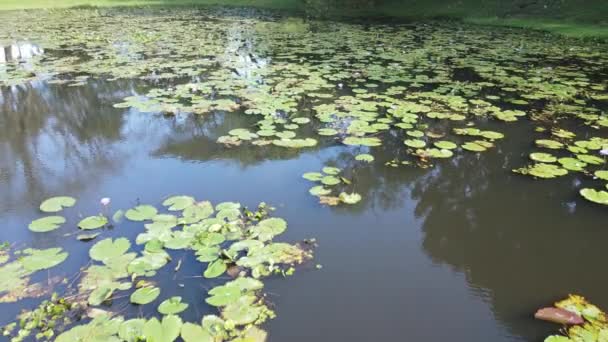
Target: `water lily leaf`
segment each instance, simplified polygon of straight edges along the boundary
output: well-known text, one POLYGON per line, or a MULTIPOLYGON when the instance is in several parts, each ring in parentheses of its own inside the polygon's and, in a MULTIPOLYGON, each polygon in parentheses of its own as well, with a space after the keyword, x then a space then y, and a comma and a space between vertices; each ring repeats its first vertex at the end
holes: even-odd
POLYGON ((202 326, 186 322, 182 325, 181 334, 182 339, 186 342, 212 342, 216 341, 207 330, 203 329, 202 326))
POLYGON ((98 215, 100 216, 91 216, 84 219, 79 222, 78 226, 82 229, 88 230, 101 228, 101 227, 105 226, 108 222, 107 218, 104 216, 98 215))
POLYGON ((167 199, 163 202, 163 206, 167 206, 169 211, 180 211, 186 209, 187 207, 191 206, 195 203, 195 199, 193 197, 187 196, 174 196, 167 199))
POLYGON ((118 333, 118 336, 123 340, 129 342, 137 342, 139 337, 143 335, 143 327, 146 322, 146 319, 132 319, 123 322, 120 326, 118 333))
POLYGON ((552 163, 557 161, 557 158, 552 155, 547 153, 537 152, 535 153, 531 153, 530 155, 530 159, 540 162, 545 163, 552 163))
POLYGON ((71 207, 75 205, 76 201, 74 198, 65 196, 61 196, 57 197, 53 197, 46 200, 42 202, 40 206, 40 210, 44 212, 58 212, 65 208, 71 207))
POLYGON ((238 300, 241 296, 242 291, 240 287, 232 285, 227 284, 225 285, 216 287, 210 290, 208 293, 211 296, 204 300, 210 305, 218 307, 226 306, 227 305, 238 300))
POLYGON ((125 215, 129 220, 136 221, 140 221, 149 220, 156 216, 158 210, 154 207, 149 205, 140 205, 136 207, 128 210, 125 215))
POLYGON ((187 309, 189 305, 186 303, 182 303, 182 297, 176 296, 168 299, 164 301, 159 305, 158 309, 159 313, 164 315, 175 314, 179 313, 187 309))
POLYGON ((587 164, 577 159, 568 157, 563 157, 565 158, 559 158, 558 161, 562 166, 564 168, 571 171, 583 171, 587 164))
POLYGON ((374 161, 374 157, 372 155, 368 154, 360 154, 356 156, 355 155, 355 160, 360 161, 362 161, 370 163, 374 161))
POLYGON ((330 128, 321 128, 316 132, 320 135, 325 136, 333 136, 338 134, 339 133, 337 130, 330 128))
POLYGON ((221 275, 226 271, 227 267, 226 263, 223 260, 219 259, 208 264, 207 268, 203 274, 205 278, 215 278, 221 275))
POLYGON ((79 234, 77 237, 78 240, 83 241, 90 241, 94 239, 102 233, 91 233, 89 234, 79 234))
POLYGON ((336 177, 332 176, 326 176, 321 179, 321 182, 325 185, 331 186, 336 185, 340 183, 340 179, 336 177))
POLYGON ((578 159, 588 164, 597 165, 603 164, 605 162, 604 159, 601 158, 596 156, 585 154, 580 154, 576 156, 578 159))
POLYGON ((22 253, 22 257, 18 260, 24 268, 29 271, 33 272, 45 269, 51 268, 63 262, 67 258, 68 254, 67 252, 63 252, 62 248, 51 248, 47 249, 40 250, 32 249, 25 249, 22 253))
POLYGON ((157 318, 153 318, 147 321, 144 325, 142 331, 142 335, 145 336, 147 341, 162 342, 172 342, 176 340, 179 336, 181 331, 182 324, 182 320, 178 316, 172 315, 168 315, 163 317, 162 322, 159 322, 157 318))
POLYGON ((241 204, 237 202, 222 202, 222 203, 217 204, 215 209, 218 211, 227 210, 239 210, 241 206, 241 204))
POLYGON ((89 252, 91 259, 99 261, 105 263, 113 259, 118 258, 127 252, 131 245, 128 239, 124 238, 118 238, 114 240, 108 238, 98 242, 92 246, 89 252))
POLYGON ((607 180, 608 182, 608 170, 599 170, 594 173, 595 177, 600 178, 598 179, 607 180))
POLYGON ((258 318, 262 312, 262 307, 254 305, 255 300, 256 302, 256 297, 252 295, 246 295, 242 296, 236 301, 227 305, 222 311, 222 316, 224 319, 232 321, 236 325, 244 325, 255 322, 258 318))
POLYGON ((349 204, 355 204, 361 201, 361 195, 360 195, 356 193, 352 193, 348 194, 348 193, 343 192, 341 193, 340 193, 339 197, 342 202, 349 204))
POLYGON ((322 196, 329 195, 331 192, 331 190, 327 189, 322 186, 315 186, 310 189, 309 188, 309 193, 314 196, 322 196))
POLYGON ((473 152, 482 152, 487 150, 487 148, 475 142, 468 142, 464 144, 461 147, 465 150, 473 152))
POLYGON ((323 175, 321 173, 315 172, 310 172, 303 174, 303 178, 308 180, 311 181, 320 181, 323 179, 323 175))
POLYGON ((101 316, 97 317, 87 324, 82 325, 78 325, 63 333, 58 336, 55 342, 120 342, 121 340, 115 336, 118 332, 120 326, 123 321, 121 317, 111 318, 105 314, 101 316))
POLYGON ((60 216, 49 216, 39 219, 35 220, 30 223, 28 227, 30 231, 37 232, 48 232, 57 229, 66 222, 65 218, 60 216))
POLYGON ((589 188, 585 188, 580 190, 580 194, 586 199, 592 202, 605 205, 608 205, 608 193, 607 191, 591 189, 589 188))
POLYGON ((339 174, 341 170, 339 168, 333 167, 324 167, 322 170, 322 172, 328 175, 335 175, 339 174))
POLYGON ((343 142, 346 145, 357 146, 357 145, 373 147, 382 145, 381 144, 381 140, 379 138, 375 137, 359 137, 349 136, 344 139, 343 142))
POLYGON ((410 147, 415 148, 422 148, 426 146, 426 142, 422 140, 416 139, 408 139, 404 141, 404 144, 410 147))
POLYGON ((440 149, 444 149, 451 150, 457 148, 457 145, 454 143, 450 141, 438 141, 434 143, 434 147, 435 146, 440 149))
POLYGON ((143 305, 153 302, 160 294, 160 289, 156 287, 142 287, 131 294, 130 299, 131 303, 143 305))
POLYGON ((117 224, 121 222, 125 214, 125 212, 121 209, 115 212, 112 217, 112 221, 117 224))
POLYGON ((287 225, 286 221, 280 218, 268 218, 270 219, 265 219, 259 222, 256 226, 251 229, 252 236, 256 238, 261 241, 268 241, 278 235, 283 233, 286 229, 287 225))
POLYGON ((197 260, 201 262, 210 262, 214 261, 218 259, 220 255, 220 248, 215 246, 210 246, 212 247, 203 247, 196 250, 197 260))
POLYGON ((540 139, 535 141, 538 146, 541 147, 552 149, 559 149, 563 148, 564 145, 558 141, 546 139, 540 139))

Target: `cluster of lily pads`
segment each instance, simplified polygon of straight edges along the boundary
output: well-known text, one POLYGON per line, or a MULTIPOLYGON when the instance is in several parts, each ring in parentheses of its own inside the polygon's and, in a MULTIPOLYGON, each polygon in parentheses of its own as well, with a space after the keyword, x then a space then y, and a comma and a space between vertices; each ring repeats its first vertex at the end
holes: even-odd
MULTIPOLYGON (((226 10, 197 10, 181 8, 157 10, 133 9, 75 10, 13 13, 2 20, 10 30, 0 30, 0 41, 12 42, 27 39, 43 47, 46 54, 32 58, 25 66, 16 61, 7 64, 4 72, 0 71, 0 85, 10 86, 41 78, 53 83, 84 84, 86 77, 139 78, 151 84, 146 90, 127 97, 115 107, 172 115, 182 113, 240 115, 250 116, 254 122, 250 127, 233 127, 216 142, 232 147, 248 144, 296 149, 312 148, 322 143, 369 147, 371 152, 389 139, 400 139, 404 144, 403 150, 396 150, 394 159, 381 161, 389 166, 408 165, 430 167, 434 160, 451 158, 464 152, 479 153, 491 150, 505 133, 481 128, 489 122, 511 125, 528 119, 553 128, 551 132, 559 132, 561 123, 576 122, 586 134, 596 131, 600 137, 608 127, 608 70, 608 44, 575 40, 520 30, 488 29, 457 23, 433 22, 423 25, 365 25, 277 17, 263 14, 244 17, 226 10), (209 20, 182 20, 203 15, 209 20), (494 39, 496 31, 500 31, 501 40, 494 39)), ((587 165, 598 165, 597 155, 576 149, 576 157, 559 156, 557 162, 545 162, 551 158, 533 150, 535 163, 517 171, 541 178, 555 177, 587 165)), ((580 191, 586 198, 605 205, 606 190, 584 188, 580 191)), ((566 147, 575 146, 591 151, 588 147, 557 140, 566 147)))
POLYGON ((569 295, 569 297, 555 303, 555 307, 542 309, 537 312, 535 316, 537 318, 565 325, 564 335, 553 335, 543 340, 546 342, 571 342, 575 341, 586 342, 599 342, 608 340, 608 316, 598 307, 590 303, 583 297, 576 295, 569 295))
MULTIPOLYGON (((318 197, 321 204, 326 204, 332 206, 342 203, 349 204, 355 204, 361 201, 362 197, 358 193, 341 191, 336 190, 336 187, 352 185, 352 181, 340 175, 341 170, 339 168, 326 166, 322 170, 322 172, 306 172, 302 177, 307 180, 321 183, 321 185, 313 186, 309 191, 310 194, 318 197)), ((369 155, 361 155, 359 159, 369 160, 369 155)))
MULTIPOLYGON (((267 334, 259 326, 276 315, 268 306, 262 292, 264 284, 260 279, 274 274, 291 275, 297 265, 311 259, 313 242, 293 244, 273 241, 275 237, 283 233, 288 226, 284 219, 269 216, 273 209, 263 203, 253 212, 235 202, 224 202, 216 205, 187 196, 173 196, 164 200, 165 214, 152 205, 139 205, 124 212, 124 217, 143 226, 143 231, 134 239, 139 251, 132 249, 132 242, 126 238, 106 238, 95 243, 89 250, 91 262, 82 270, 75 287, 68 289, 60 301, 56 295, 36 309, 22 313, 19 330, 14 323, 6 327, 5 332, 13 342, 21 341, 34 333, 38 340, 75 341, 174 341, 180 336, 185 342, 222 341, 264 341, 267 334), (204 265, 202 274, 205 279, 223 277, 234 279, 209 289, 205 302, 219 311, 217 315, 205 315, 200 322, 183 322, 179 315, 190 306, 178 296, 163 297, 163 291, 154 280, 154 276, 173 260, 171 253, 177 250, 192 250, 192 256, 204 265), (129 301, 135 305, 148 305, 161 298, 157 311, 162 317, 124 319, 122 315, 111 311, 112 299, 123 297, 125 292, 129 293, 129 301), (86 324, 74 325, 72 320, 59 321, 58 316, 72 314, 74 310, 81 310, 93 319, 86 324)), ((69 256, 58 247, 45 250, 27 249, 13 253, 21 257, 9 263, 8 253, 1 254, 4 265, 0 266, 0 294, 5 301, 16 301, 36 292, 40 288, 28 286, 29 276, 37 271, 54 267, 69 256)), ((78 227, 84 230, 99 230, 95 235, 79 239, 85 241, 95 239, 109 227, 110 221, 103 213, 80 220, 78 227)), ((29 229, 41 235, 58 228, 66 220, 61 216, 52 216, 32 221, 29 229)), ((57 212, 75 205, 76 199, 60 195, 46 200, 39 206, 42 212, 57 212)), ((116 224, 123 215, 121 209, 113 217, 116 224)), ((175 273, 181 268, 181 259, 174 268, 175 273)))
MULTIPOLYGON (((600 181, 608 181, 608 171, 606 170, 608 155, 608 139, 600 137, 590 137, 586 139, 576 140, 576 133, 562 129, 552 129, 550 137, 543 139, 537 139, 535 143, 537 147, 544 150, 530 153, 529 158, 533 161, 532 165, 514 170, 515 172, 543 179, 550 179, 565 176, 571 173, 578 173, 600 181)), ((585 199, 599 204, 608 205, 608 192, 603 189, 584 188, 579 191, 585 199)), ((608 182, 604 185, 608 190, 608 182)))

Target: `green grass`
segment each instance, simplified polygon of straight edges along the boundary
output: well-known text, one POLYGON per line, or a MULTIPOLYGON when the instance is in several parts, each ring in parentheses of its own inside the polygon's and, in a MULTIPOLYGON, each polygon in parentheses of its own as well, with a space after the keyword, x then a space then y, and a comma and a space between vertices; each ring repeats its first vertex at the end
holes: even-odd
MULTIPOLYGON (((368 9, 352 10, 348 0, 342 0, 345 5, 334 10, 332 14, 344 16, 388 16, 414 20, 432 18, 450 18, 481 25, 504 26, 542 30, 573 37, 584 38, 588 37, 608 39, 608 0, 436 0, 389 0, 379 1, 380 5, 368 9)), ((94 6, 105 7, 109 6, 176 5, 220 5, 243 6, 300 12, 304 10, 300 0, 0 0, 0 10, 30 9, 37 8, 61 8, 79 6, 94 6)))

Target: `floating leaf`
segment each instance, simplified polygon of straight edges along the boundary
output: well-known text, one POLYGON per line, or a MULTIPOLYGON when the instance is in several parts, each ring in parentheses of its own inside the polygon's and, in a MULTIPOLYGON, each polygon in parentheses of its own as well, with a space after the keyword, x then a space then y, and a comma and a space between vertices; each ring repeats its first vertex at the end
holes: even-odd
POLYGON ((360 195, 356 193, 352 193, 348 194, 348 193, 347 193, 344 192, 340 193, 339 197, 342 202, 349 204, 355 204, 361 201, 361 199, 362 199, 360 195))
POLYGON ((215 278, 221 275, 226 271, 227 267, 226 263, 223 260, 219 259, 209 263, 209 264, 207 268, 203 274, 205 278, 215 278))
POLYGON ((160 294, 160 289, 156 287, 142 287, 131 294, 130 301, 135 304, 144 305, 153 302, 160 294))
POLYGON ((88 230, 101 228, 101 227, 105 226, 108 222, 107 218, 104 216, 99 215, 101 216, 91 216, 84 219, 79 222, 78 226, 82 229, 88 230))
POLYGON ((370 163, 373 161, 374 161, 374 157, 372 155, 368 154, 360 154, 356 156, 355 155, 355 160, 360 161, 362 161, 370 163))
POLYGON ((163 202, 163 206, 167 206, 169 211, 180 211, 185 209, 190 206, 191 206, 195 203, 195 199, 193 197, 187 196, 174 196, 167 199, 163 202))
POLYGON ((89 252, 91 259, 99 261, 106 263, 111 260, 117 258, 121 256, 127 252, 131 245, 128 239, 124 238, 118 238, 114 240, 107 238, 96 243, 92 246, 89 252))
POLYGON ((605 205, 608 205, 608 193, 607 191, 591 189, 589 188, 585 188, 580 190, 580 194, 586 199, 592 202, 605 205))
POLYGON ((27 249, 23 251, 22 256, 19 261, 23 266, 26 270, 33 272, 45 269, 51 268, 63 262, 67 258, 68 254, 67 252, 63 252, 62 248, 51 248, 42 250, 31 249, 27 249))
POLYGON ((187 309, 189 305, 186 303, 182 303, 182 297, 176 296, 168 299, 164 301, 159 305, 158 310, 161 314, 165 315, 172 314, 176 314, 181 312, 187 309))
POLYGON ((321 182, 325 185, 331 186, 336 185, 340 183, 340 179, 336 177, 332 176, 326 176, 321 179, 321 182))
POLYGON ((148 205, 140 205, 136 207, 127 211, 125 215, 129 220, 136 221, 140 221, 149 220, 153 218, 157 214, 157 210, 155 207, 148 205))
POLYGON ((323 179, 323 175, 321 173, 315 172, 310 172, 303 174, 302 178, 312 181, 320 181, 323 179))
POLYGON ((184 323, 181 330, 181 336, 184 342, 212 342, 217 341, 210 334, 207 330, 203 329, 200 325, 189 323, 184 323))
POLYGON ((182 320, 178 317, 174 315, 168 315, 163 317, 162 321, 160 323, 157 318, 153 318, 147 321, 142 328, 142 335, 145 336, 147 341, 162 342, 173 342, 179 337, 182 325, 182 320))
POLYGON ((37 232, 48 232, 57 229, 66 222, 65 218, 60 216, 49 216, 39 219, 35 220, 30 223, 28 227, 30 231, 37 232))
POLYGON ((309 193, 314 196, 322 196, 329 195, 331 192, 331 190, 327 189, 322 186, 315 186, 310 189, 309 188, 309 193))
POLYGON ((78 240, 83 241, 90 241, 94 239, 102 233, 91 233, 89 234, 79 234, 77 237, 78 240))
POLYGON ((540 162, 545 163, 552 163, 557 161, 557 158, 550 154, 546 153, 537 152, 535 153, 531 153, 530 155, 530 159, 540 162))
POLYGON ((71 207, 75 205, 76 201, 73 197, 61 196, 59 197, 53 197, 46 200, 42 202, 40 206, 40 210, 44 212, 58 212, 65 208, 71 207))

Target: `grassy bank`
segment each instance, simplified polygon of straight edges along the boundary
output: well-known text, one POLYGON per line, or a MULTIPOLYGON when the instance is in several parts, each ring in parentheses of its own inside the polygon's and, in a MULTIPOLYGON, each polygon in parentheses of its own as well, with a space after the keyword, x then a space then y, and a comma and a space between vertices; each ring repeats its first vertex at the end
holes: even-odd
MULTIPOLYGON (((334 10, 332 14, 344 16, 386 16, 403 18, 414 20, 429 18, 449 18, 463 20, 467 22, 484 25, 517 27, 542 30, 574 37, 590 37, 608 39, 608 0, 515 0, 511 1, 491 0, 392 0, 378 1, 379 5, 362 10, 352 10, 347 0, 341 0, 346 4, 334 10)), ((37 8, 61 8, 79 6, 93 6, 106 7, 110 6, 175 5, 219 5, 242 6, 303 12, 304 8, 300 0, 1 0, 0 10, 30 9, 37 8)))

